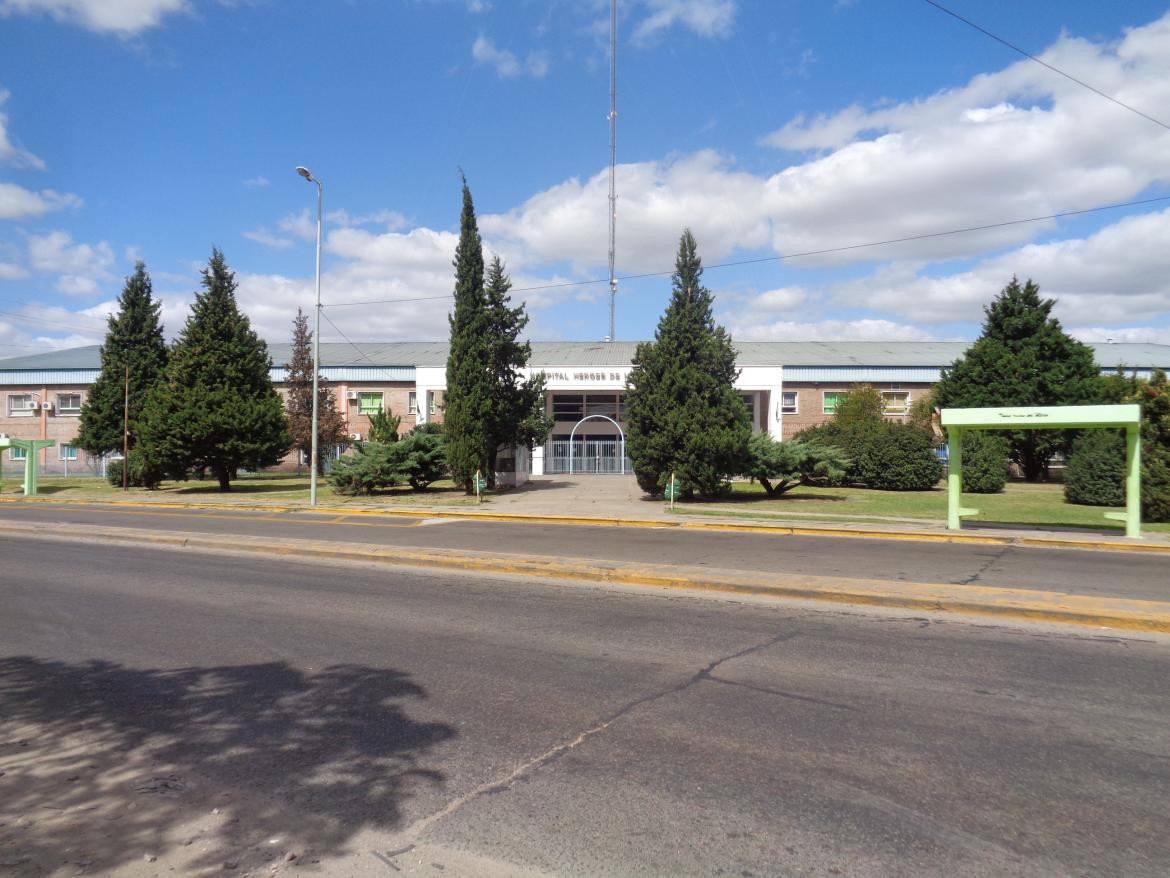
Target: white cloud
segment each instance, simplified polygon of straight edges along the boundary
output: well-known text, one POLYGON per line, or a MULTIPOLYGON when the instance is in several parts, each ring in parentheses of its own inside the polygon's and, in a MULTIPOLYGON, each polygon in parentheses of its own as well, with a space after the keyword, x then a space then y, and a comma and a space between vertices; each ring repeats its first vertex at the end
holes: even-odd
POLYGON ((634 43, 644 43, 659 32, 675 25, 680 25, 703 37, 722 37, 731 32, 737 8, 734 0, 644 0, 650 14, 634 28, 633 37, 634 43))
POLYGON ((12 183, 0 182, 0 220, 20 219, 41 216, 49 212, 80 206, 83 202, 79 196, 68 193, 59 193, 52 190, 31 191, 12 183))
POLYGON ((327 224, 349 227, 369 225, 382 226, 391 231, 399 231, 405 229, 410 223, 402 213, 391 210, 379 210, 365 214, 351 215, 344 208, 326 213, 325 220, 327 224))
MULTIPOLYGON (((8 118, 6 114, 0 112, 0 164, 6 164, 21 168, 44 170, 46 165, 40 158, 14 144, 8 134, 8 118)), ((10 93, 4 89, 0 89, 0 107, 9 99, 10 93)))
POLYGON ((259 229, 246 231, 242 233, 244 237, 274 249, 287 249, 293 246, 294 242, 290 239, 278 236, 265 229, 259 229))
MULTIPOLYGON (((667 269, 682 226, 693 228, 707 264, 719 261, 735 251, 767 251, 787 255, 837 250, 799 258, 802 269, 887 260, 925 261, 976 257, 995 249, 1017 246, 1057 227, 1056 221, 1007 225, 951 236, 936 233, 1126 201, 1170 179, 1170 134, 1028 61, 972 80, 961 88, 871 111, 855 108, 809 122, 797 120, 770 138, 779 146, 830 149, 765 175, 739 171, 731 158, 710 151, 617 167, 618 263, 620 273, 667 269), (878 247, 841 248, 905 238, 917 239, 878 247)), ((481 228, 510 254, 530 263, 567 263, 594 272, 605 263, 608 175, 604 169, 587 180, 571 179, 538 193, 506 213, 481 218, 481 228)), ((1099 45, 1063 37, 1044 57, 1090 79, 1134 105, 1149 108, 1170 105, 1170 76, 1165 76, 1170 47, 1169 15, 1145 27, 1132 29, 1115 45, 1099 45)))
POLYGON ((115 263, 115 253, 107 242, 101 242, 95 245, 83 244, 74 244, 68 232, 57 230, 44 235, 29 235, 28 242, 29 265, 37 271, 58 275, 57 290, 69 295, 91 295, 99 291, 99 283, 113 278, 112 269, 115 263))
POLYGON ((550 67, 548 52, 536 50, 529 53, 525 62, 521 63, 517 55, 511 51, 497 48, 491 40, 481 35, 472 44, 472 58, 477 63, 493 67, 500 78, 514 78, 524 73, 540 79, 546 75, 550 67))
POLYGON ((243 186, 251 188, 266 188, 270 186, 270 180, 263 176, 257 176, 243 181, 243 186))
POLYGON ((1054 314, 1065 323, 1087 325, 1114 324, 1122 326, 1141 320, 1158 321, 1170 312, 1170 209, 1161 212, 1126 217, 1084 238, 1071 238, 1024 246, 984 260, 965 271, 939 276, 920 275, 920 265, 904 263, 887 266, 867 277, 835 285, 829 289, 838 305, 870 308, 927 323, 979 322, 982 309, 1013 276, 1035 279, 1043 296, 1058 299, 1054 314))
POLYGON ((18 264, 7 262, 0 262, 0 280, 9 280, 22 279, 28 277, 28 272, 18 264))
POLYGON ((315 241, 316 235, 316 215, 311 216, 309 211, 306 207, 298 213, 287 215, 278 222, 278 226, 281 230, 307 241, 315 241))
POLYGON ((60 22, 76 25, 95 32, 129 36, 158 25, 169 14, 185 11, 189 8, 186 0, 0 0, 0 16, 23 15, 46 15, 60 22))

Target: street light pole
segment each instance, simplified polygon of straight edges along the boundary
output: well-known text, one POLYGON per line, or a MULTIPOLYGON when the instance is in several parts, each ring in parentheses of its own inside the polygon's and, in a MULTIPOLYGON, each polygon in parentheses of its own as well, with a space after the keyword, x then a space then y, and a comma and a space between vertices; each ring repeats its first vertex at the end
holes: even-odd
POLYGON ((306 167, 299 166, 295 169, 304 178, 317 186, 316 272, 315 280, 316 294, 316 304, 313 355, 311 442, 310 506, 317 506, 317 494, 319 411, 319 395, 318 391, 321 300, 321 247, 322 225, 323 183, 314 177, 306 167))

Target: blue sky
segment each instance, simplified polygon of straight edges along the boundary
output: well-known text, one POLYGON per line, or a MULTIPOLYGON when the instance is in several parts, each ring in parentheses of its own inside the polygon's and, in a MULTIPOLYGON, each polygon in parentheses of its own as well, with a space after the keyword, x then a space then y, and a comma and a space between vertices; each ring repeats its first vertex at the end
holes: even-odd
MULTIPOLYGON (((145 260, 163 304, 168 336, 179 331, 212 245, 221 247, 240 280, 239 300, 264 338, 285 341, 297 306, 312 307, 314 189, 293 171, 303 163, 325 182, 324 340, 445 339, 462 168, 471 185, 488 249, 505 258, 538 339, 598 339, 608 332, 608 305, 607 276, 608 4, 605 0, 289 0, 0 0, 0 357, 101 341, 105 316, 137 258, 145 260)), ((1014 53, 921 0, 619 0, 618 275, 669 272, 682 227, 695 231, 720 319, 738 339, 962 339, 976 336, 984 305, 1015 274, 1037 280, 1067 327, 1082 338, 1170 342, 1170 200, 1049 221, 783 260, 769 259, 1170 195, 1170 131, 1014 53)), ((943 4, 1094 87, 1170 124, 1170 14, 1166 3, 948 1, 943 4)), ((616 336, 626 340, 650 337, 670 293, 667 276, 620 282, 616 336)))

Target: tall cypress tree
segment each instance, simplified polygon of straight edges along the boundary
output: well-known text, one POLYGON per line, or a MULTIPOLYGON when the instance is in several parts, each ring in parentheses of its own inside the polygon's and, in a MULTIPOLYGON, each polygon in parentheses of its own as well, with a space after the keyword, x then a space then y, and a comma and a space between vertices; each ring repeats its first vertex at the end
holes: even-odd
POLYGON ((159 378, 166 364, 167 350, 160 321, 160 302, 153 298, 151 280, 142 261, 137 261, 133 275, 126 278, 117 313, 109 317, 107 333, 100 352, 101 371, 88 392, 80 414, 79 434, 74 444, 94 456, 122 450, 126 394, 126 371, 129 367, 128 410, 131 448, 137 443, 138 426, 148 392, 159 378))
MULTIPOLYGON (((299 308, 294 323, 290 360, 286 365, 288 391, 285 405, 289 428, 294 448, 309 457, 312 446, 312 384, 313 380, 312 333, 308 326, 307 316, 299 308)), ((344 420, 337 407, 334 391, 318 374, 318 473, 323 474, 325 456, 331 448, 344 444, 347 439, 344 420)))
MULTIPOLYGON (((1102 380, 1091 348, 1067 335, 1051 312, 1056 300, 1040 298, 1038 285, 1029 278, 1022 287, 1015 276, 993 301, 986 307, 982 333, 961 358, 945 371, 934 391, 938 407, 1060 406, 1094 403, 1100 395, 1102 380)), ((1035 482, 1047 474, 1047 461, 1055 451, 1068 449, 1070 436, 1058 431, 1033 430, 1029 431, 1004 431, 1010 442, 1012 458, 1022 467, 1026 480, 1035 482)))
POLYGON ((492 389, 490 323, 484 285, 484 260, 471 193, 464 177, 462 188, 462 207, 459 239, 453 264, 455 271, 454 307, 450 318, 450 343, 446 374, 444 421, 448 461, 454 482, 470 493, 473 489, 473 478, 477 468, 491 473, 492 389))
POLYGON ((688 229, 682 233, 673 276, 671 301, 656 330, 654 341, 638 345, 626 387, 627 446, 640 488, 651 494, 660 493, 671 473, 676 473, 686 497, 696 492, 708 496, 718 493, 729 478, 742 470, 751 433, 750 417, 733 384, 738 376, 735 351, 725 329, 714 324, 711 292, 701 284, 702 267, 693 235, 688 229))
POLYGON ((489 483, 493 483, 497 451, 502 446, 525 446, 530 449, 545 441, 554 423, 545 413, 545 380, 542 374, 521 381, 519 370, 527 365, 531 356, 531 346, 527 341, 519 342, 519 335, 528 322, 523 304, 512 308, 509 294, 511 283, 498 256, 494 256, 488 267, 485 288, 485 299, 487 316, 488 370, 492 380, 492 401, 488 433, 489 483))
POLYGON ((266 345, 251 328, 248 318, 239 311, 235 296, 237 284, 220 251, 214 248, 207 268, 202 271, 203 292, 197 293, 191 313, 171 352, 163 378, 150 393, 143 418, 141 442, 147 461, 180 478, 193 470, 208 470, 217 478, 221 490, 227 491, 239 468, 256 469, 276 464, 291 446, 283 405, 270 380, 271 362, 266 345))

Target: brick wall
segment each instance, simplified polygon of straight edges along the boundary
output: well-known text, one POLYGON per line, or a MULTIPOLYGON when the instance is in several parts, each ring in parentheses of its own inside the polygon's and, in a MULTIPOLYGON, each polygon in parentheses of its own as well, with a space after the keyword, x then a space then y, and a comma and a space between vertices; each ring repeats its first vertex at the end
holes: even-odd
MULTIPOLYGON (((783 387, 784 392, 797 392, 797 412, 793 414, 782 414, 782 439, 787 440, 803 429, 829 421, 833 415, 824 413, 824 401, 826 393, 847 393, 851 385, 846 383, 811 382, 807 383, 792 383, 786 382, 783 387)), ((929 393, 932 385, 925 383, 903 383, 897 384, 879 383, 874 385, 878 389, 892 394, 907 393, 907 408, 921 397, 929 393)), ((888 413, 887 417, 896 420, 905 420, 905 414, 888 413)))

